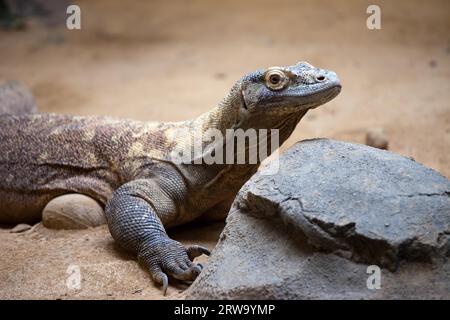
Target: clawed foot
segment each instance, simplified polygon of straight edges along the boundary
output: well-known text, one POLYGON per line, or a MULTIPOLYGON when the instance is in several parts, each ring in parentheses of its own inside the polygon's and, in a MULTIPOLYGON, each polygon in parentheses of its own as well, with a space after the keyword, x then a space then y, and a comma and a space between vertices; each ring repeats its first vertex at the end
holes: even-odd
POLYGON ((193 259, 203 254, 210 255, 210 251, 202 246, 194 245, 186 249, 182 244, 169 238, 166 238, 150 245, 139 255, 139 260, 143 262, 148 268, 154 281, 162 286, 164 296, 165 295, 168 287, 168 276, 169 276, 182 281, 194 281, 200 273, 202 269, 202 265, 193 263, 193 259))

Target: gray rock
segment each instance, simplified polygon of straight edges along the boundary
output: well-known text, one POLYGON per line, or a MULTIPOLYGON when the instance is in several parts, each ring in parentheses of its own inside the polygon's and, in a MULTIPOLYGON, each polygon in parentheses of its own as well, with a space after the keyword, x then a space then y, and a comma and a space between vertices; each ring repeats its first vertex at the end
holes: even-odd
POLYGON ((0 84, 0 114, 6 114, 21 115, 31 113, 36 113, 37 109, 34 97, 31 92, 26 86, 19 82, 15 81, 8 81, 0 84))
POLYGON ((10 230, 10 233, 21 233, 29 230, 33 227, 31 225, 25 224, 19 224, 10 230))
POLYGON ((275 215, 303 232, 311 245, 324 250, 338 252, 358 261, 380 264, 394 270, 400 259, 429 261, 435 257, 444 256, 450 252, 450 181, 431 169, 425 167, 412 160, 393 153, 378 150, 355 144, 320 139, 305 141, 290 150, 283 156, 277 176, 257 175, 243 187, 236 200, 235 206, 257 214, 275 215))
POLYGON ((258 173, 241 189, 231 209, 225 229, 204 270, 188 291, 187 298, 274 298, 279 299, 334 298, 372 299, 383 298, 450 298, 450 264, 447 259, 450 254, 450 181, 436 172, 402 156, 361 145, 322 139, 299 142, 280 158, 280 171, 274 175, 266 175, 264 169, 258 173), (367 286, 369 264, 381 267, 381 289, 370 290, 367 286))

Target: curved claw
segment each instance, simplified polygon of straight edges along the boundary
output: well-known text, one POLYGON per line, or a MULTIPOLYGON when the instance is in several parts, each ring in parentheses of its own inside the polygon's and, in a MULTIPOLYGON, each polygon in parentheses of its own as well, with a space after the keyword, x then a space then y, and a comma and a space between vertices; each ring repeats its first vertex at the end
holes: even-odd
POLYGON ((210 250, 202 246, 196 245, 192 245, 194 246, 190 246, 187 250, 187 253, 190 260, 193 261, 194 259, 195 258, 203 254, 207 255, 208 257, 210 254, 210 250))
POLYGON ((201 272, 201 268, 194 264, 191 267, 187 269, 183 272, 178 274, 173 274, 173 277, 176 279, 184 281, 194 281, 200 273, 201 272))
POLYGON ((150 272, 154 281, 158 284, 162 285, 163 294, 165 297, 168 287, 168 276, 158 267, 154 267, 149 269, 150 272))
POLYGON ((166 296, 167 291, 168 287, 168 278, 166 274, 163 274, 162 280, 163 284, 162 283, 163 296, 166 296))

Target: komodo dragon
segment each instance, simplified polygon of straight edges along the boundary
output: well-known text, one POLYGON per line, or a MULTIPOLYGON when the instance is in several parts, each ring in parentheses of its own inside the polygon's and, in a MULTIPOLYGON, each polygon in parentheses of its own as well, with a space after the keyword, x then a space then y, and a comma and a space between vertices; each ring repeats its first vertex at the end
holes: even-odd
MULTIPOLYGON (((193 281, 201 271, 201 266, 193 263, 193 259, 202 254, 210 254, 207 249, 200 246, 185 247, 168 237, 164 228, 179 225, 209 214, 217 214, 220 208, 228 208, 239 189, 256 171, 261 162, 238 164, 179 163, 171 160, 170 153, 179 147, 191 144, 195 135, 204 133, 209 129, 217 129, 225 135, 226 129, 279 129, 279 145, 288 138, 307 111, 323 104, 337 96, 341 88, 339 80, 334 72, 316 68, 305 62, 300 62, 294 66, 284 67, 275 67, 250 73, 236 82, 229 93, 217 107, 193 120, 178 122, 157 123, 128 120, 119 120, 102 116, 85 117, 53 114, 0 114, 0 223, 36 222, 41 218, 42 210, 49 201, 65 194, 76 193, 91 197, 103 205, 110 233, 117 243, 137 256, 138 260, 148 269, 154 281, 163 287, 164 295, 168 285, 168 276, 185 281, 193 281), (188 130, 188 134, 176 135, 178 129, 188 130)), ((200 154, 199 158, 206 157, 206 152, 200 154)))

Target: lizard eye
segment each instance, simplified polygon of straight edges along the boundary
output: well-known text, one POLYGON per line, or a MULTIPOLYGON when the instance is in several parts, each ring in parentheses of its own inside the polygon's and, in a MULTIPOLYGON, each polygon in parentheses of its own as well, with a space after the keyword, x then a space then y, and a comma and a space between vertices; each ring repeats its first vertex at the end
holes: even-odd
POLYGON ((269 68, 265 73, 264 77, 266 85, 269 89, 274 90, 279 90, 284 89, 287 85, 289 81, 289 79, 285 73, 280 69, 282 68, 274 67, 273 68, 269 68))

